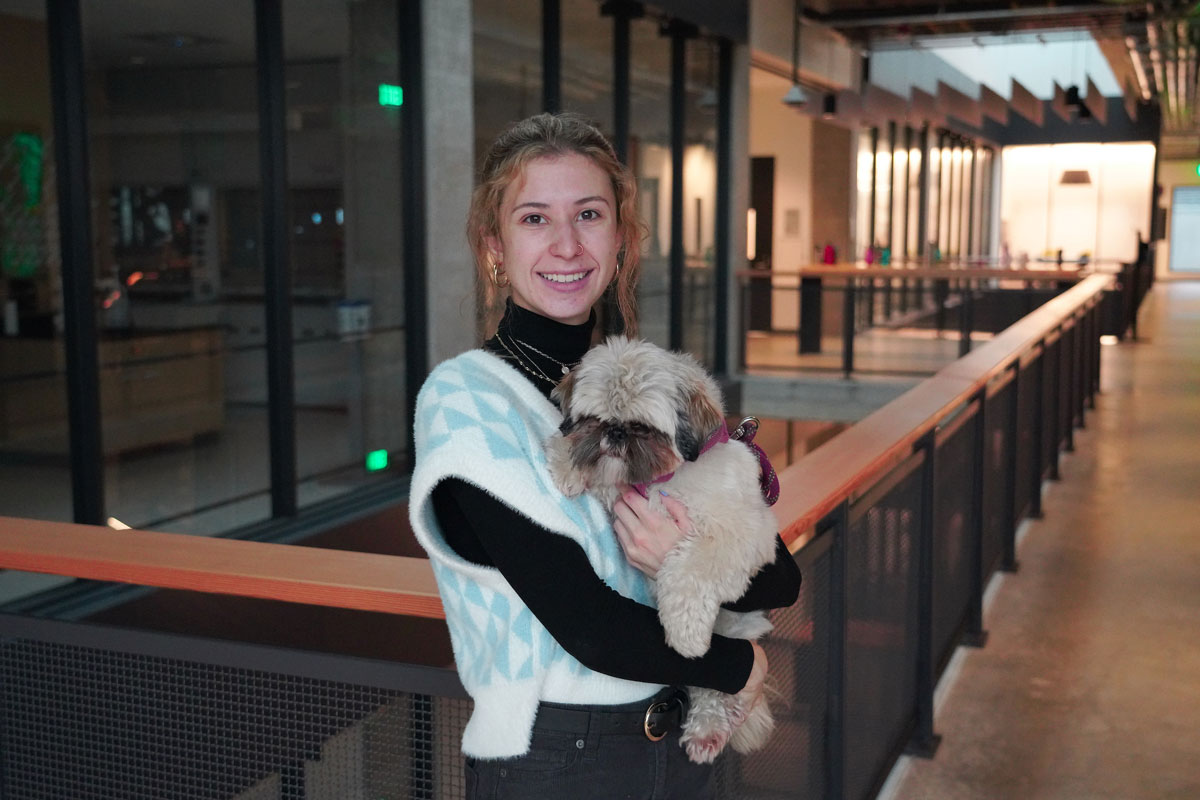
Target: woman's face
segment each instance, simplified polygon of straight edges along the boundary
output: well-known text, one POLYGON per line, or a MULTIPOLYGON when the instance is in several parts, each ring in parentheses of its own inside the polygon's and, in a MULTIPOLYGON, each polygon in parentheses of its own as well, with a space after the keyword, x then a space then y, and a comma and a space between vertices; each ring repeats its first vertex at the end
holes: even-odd
POLYGON ((514 304, 565 324, 583 324, 615 274, 620 240, 615 196, 609 176, 586 155, 545 156, 530 162, 504 192, 499 215, 499 237, 487 238, 492 257, 501 262, 510 282, 511 293, 514 304))

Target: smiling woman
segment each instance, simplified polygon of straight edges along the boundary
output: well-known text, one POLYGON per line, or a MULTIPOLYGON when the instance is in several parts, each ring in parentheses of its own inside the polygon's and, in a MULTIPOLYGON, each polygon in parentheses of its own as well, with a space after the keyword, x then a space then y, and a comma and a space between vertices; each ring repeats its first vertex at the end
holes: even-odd
POLYGON ((633 332, 636 324, 633 288, 637 282, 643 226, 637 215, 636 185, 601 133, 576 114, 541 114, 514 124, 495 141, 485 158, 480 183, 475 189, 466 233, 475 257, 484 329, 491 333, 508 297, 520 307, 561 322, 586 322, 593 305, 611 284, 626 331, 633 332))
POLYGON ((567 324, 585 323, 595 302, 600 298, 617 269, 617 255, 620 243, 614 193, 607 175, 584 155, 572 154, 539 158, 526 166, 520 180, 506 191, 501 209, 499 235, 487 236, 489 255, 498 275, 507 274, 512 301, 523 308, 567 324))
MULTIPOLYGON (((631 489, 614 507, 628 536, 617 539, 608 511, 590 493, 568 498, 554 488, 543 445, 563 422, 555 389, 591 345, 596 323, 595 305, 611 285, 627 331, 634 327, 633 304, 641 237, 633 179, 598 129, 571 114, 541 114, 510 126, 489 149, 467 223, 485 309, 504 312, 483 346, 441 363, 428 377, 418 395, 415 423, 416 460, 409 497, 410 521, 434 565, 460 676, 475 704, 463 737, 468 798, 502 796, 514 798, 644 796, 654 779, 668 783, 664 798, 709 799, 713 789, 712 761, 692 763, 680 744, 687 703, 681 684, 735 694, 747 710, 759 698, 767 667, 765 651, 755 643, 716 636, 706 654, 689 659, 669 647, 647 582, 690 525, 685 505, 666 497, 664 514, 631 489)), ((800 585, 795 563, 780 542, 776 563, 762 570, 739 602, 747 610, 790 605, 800 585)))

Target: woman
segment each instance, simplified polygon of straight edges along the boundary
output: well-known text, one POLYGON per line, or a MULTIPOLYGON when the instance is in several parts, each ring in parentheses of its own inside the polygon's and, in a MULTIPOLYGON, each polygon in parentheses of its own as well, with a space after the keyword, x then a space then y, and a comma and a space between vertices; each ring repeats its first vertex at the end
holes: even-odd
MULTIPOLYGON (((641 229, 636 217, 635 184, 599 131, 573 115, 539 115, 516 124, 497 138, 486 159, 467 222, 486 314, 504 313, 485 346, 442 363, 430 374, 417 400, 416 457, 409 511, 418 538, 430 554, 446 611, 458 672, 475 705, 463 736, 469 797, 546 798, 704 798, 712 795, 712 766, 692 764, 678 742, 687 698, 676 686, 695 685, 740 694, 749 707, 762 690, 768 662, 759 644, 716 636, 706 656, 687 660, 667 647, 646 583, 688 526, 686 507, 666 497, 671 519, 656 512, 632 489, 616 505, 612 519, 594 499, 562 497, 550 479, 541 445, 563 420, 549 392, 591 344, 596 304, 611 285, 630 333, 641 229)), ((791 605, 798 593, 799 571, 780 541, 777 562, 758 574, 736 611, 791 605)))

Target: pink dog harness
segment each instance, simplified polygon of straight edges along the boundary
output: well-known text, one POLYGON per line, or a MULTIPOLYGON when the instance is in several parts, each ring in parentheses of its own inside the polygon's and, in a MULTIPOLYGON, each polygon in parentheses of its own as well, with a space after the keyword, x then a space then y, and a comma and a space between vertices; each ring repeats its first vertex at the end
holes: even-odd
MULTIPOLYGON (((710 435, 700 450, 698 457, 702 455, 717 444, 732 440, 741 442, 752 449, 758 458, 760 470, 759 478, 760 488, 767 505, 772 505, 778 500, 780 489, 777 475, 766 454, 753 440, 759 427, 759 420, 753 416, 744 419, 731 434, 723 421, 710 435)), ((633 484, 633 488, 643 496, 648 498, 649 487, 656 484, 666 482, 673 476, 675 472, 669 472, 645 483, 633 484)))

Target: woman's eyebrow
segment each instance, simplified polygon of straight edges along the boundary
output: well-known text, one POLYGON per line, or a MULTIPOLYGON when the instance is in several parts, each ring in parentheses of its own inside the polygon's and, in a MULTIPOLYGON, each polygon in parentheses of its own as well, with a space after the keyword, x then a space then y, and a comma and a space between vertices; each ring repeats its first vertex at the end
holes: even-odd
MULTIPOLYGON (((547 209, 551 206, 547 203, 536 201, 526 201, 517 205, 513 208, 513 212, 527 208, 539 210, 547 209)), ((574 201, 574 205, 582 205, 599 202, 607 205, 610 202, 603 196, 595 195, 593 196, 584 197, 574 201)))

